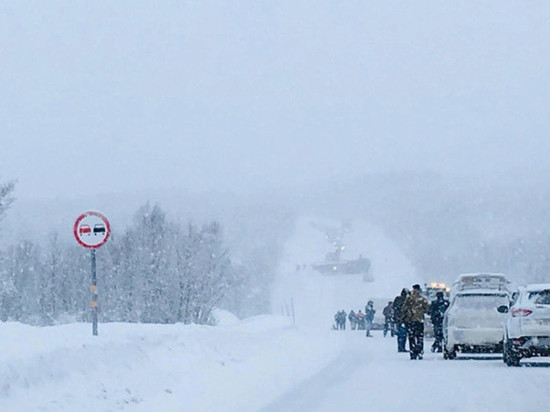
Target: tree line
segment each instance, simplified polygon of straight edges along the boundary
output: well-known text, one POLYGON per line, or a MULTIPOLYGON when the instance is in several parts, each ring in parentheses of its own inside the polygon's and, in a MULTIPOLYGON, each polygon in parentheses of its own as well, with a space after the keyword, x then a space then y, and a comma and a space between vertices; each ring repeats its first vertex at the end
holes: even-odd
MULTIPOLYGON (((169 221, 160 206, 147 203, 138 210, 130 227, 123 231, 114 231, 108 242, 97 251, 98 294, 99 321, 114 321, 155 323, 172 323, 176 322, 206 324, 213 322, 212 313, 214 308, 222 307, 245 316, 247 306, 257 305, 258 300, 267 302, 265 290, 254 288, 259 279, 253 275, 258 272, 257 262, 232 264, 229 249, 225 246, 221 224, 215 221, 201 225, 190 223, 184 225, 169 221)), ((68 245, 63 244, 54 232, 45 248, 30 241, 20 242, 0 252, 0 319, 43 325, 59 322, 90 320, 91 286, 90 252, 75 243, 68 245)), ((0 190, 0 207, 8 198, 13 186, 3 195, 0 190)))

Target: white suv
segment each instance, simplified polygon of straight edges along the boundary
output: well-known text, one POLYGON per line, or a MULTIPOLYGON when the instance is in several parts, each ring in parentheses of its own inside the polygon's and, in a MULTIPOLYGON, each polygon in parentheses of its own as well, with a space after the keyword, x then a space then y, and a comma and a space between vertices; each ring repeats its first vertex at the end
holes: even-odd
POLYGON ((506 290, 492 289, 466 289, 455 293, 450 305, 445 314, 443 322, 444 346, 444 359, 453 359, 457 356, 457 352, 475 353, 486 352, 501 352, 503 343, 504 322, 506 315, 496 309, 501 306, 508 306, 510 302, 509 294, 506 290))
POLYGON ((505 306, 499 307, 499 311, 507 314, 505 325, 503 361, 509 366, 519 366, 520 358, 538 356, 550 356, 550 284, 532 284, 524 287, 520 287, 513 305, 509 308, 505 306))

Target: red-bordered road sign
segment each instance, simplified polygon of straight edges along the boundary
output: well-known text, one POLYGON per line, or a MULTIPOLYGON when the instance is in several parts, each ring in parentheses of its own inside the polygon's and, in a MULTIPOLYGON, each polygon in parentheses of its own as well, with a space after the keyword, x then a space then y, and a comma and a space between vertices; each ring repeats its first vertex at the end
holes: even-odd
POLYGON ((74 224, 73 231, 75 238, 80 245, 86 248, 95 249, 100 247, 107 242, 110 234, 110 224, 106 217, 100 213, 95 211, 89 211, 80 215, 76 220, 74 224))

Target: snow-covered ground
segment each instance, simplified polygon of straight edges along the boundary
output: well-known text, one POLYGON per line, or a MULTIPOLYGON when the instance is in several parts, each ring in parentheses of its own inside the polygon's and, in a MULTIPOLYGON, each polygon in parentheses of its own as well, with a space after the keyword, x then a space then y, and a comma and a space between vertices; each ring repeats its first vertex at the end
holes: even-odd
POLYGON ((453 361, 444 361, 440 354, 427 353, 423 361, 409 361, 407 354, 397 354, 394 340, 375 331, 373 338, 365 338, 362 331, 329 331, 313 334, 292 326, 287 319, 275 316, 262 316, 216 327, 174 325, 100 324, 100 335, 92 338, 90 325, 78 324, 40 328, 11 323, 0 324, 2 348, 0 356, 0 411, 232 411, 358 411, 367 409, 378 411, 522 411, 549 410, 550 393, 547 389, 550 373, 548 361, 521 362, 534 367, 508 368, 498 356, 461 357, 453 361))
POLYGON ((0 411, 257 411, 358 411, 367 409, 377 411, 516 411, 549 410, 550 393, 547 388, 550 377, 550 362, 543 360, 521 362, 532 367, 508 368, 498 356, 461 357, 453 361, 444 361, 440 354, 426 353, 423 361, 411 361, 406 354, 397 354, 395 340, 376 331, 374 338, 366 338, 363 331, 330 331, 333 312, 339 309, 362 308, 367 298, 392 296, 416 280, 414 271, 391 242, 366 224, 356 235, 367 229, 373 243, 355 246, 373 260, 375 283, 366 283, 353 276, 337 278, 325 277, 308 270, 295 271, 295 264, 319 260, 319 250, 324 251, 326 246, 304 220, 298 223, 295 236, 289 243, 274 293, 274 314, 239 320, 224 312, 218 312, 219 326, 120 324, 99 324, 99 336, 93 337, 90 324, 72 324, 41 328, 14 323, 0 323, 0 411), (292 302, 295 318, 280 315, 281 306, 289 306, 292 302))
POLYGON ((39 328, 13 323, 0 323, 0 411, 111 411, 115 410, 146 411, 222 411, 255 410, 266 402, 275 398, 328 363, 338 353, 337 340, 332 337, 320 344, 312 345, 315 339, 291 325, 287 318, 273 316, 260 316, 231 324, 223 323, 217 327, 203 326, 125 324, 99 324, 99 336, 92 337, 90 325, 78 324, 39 328))

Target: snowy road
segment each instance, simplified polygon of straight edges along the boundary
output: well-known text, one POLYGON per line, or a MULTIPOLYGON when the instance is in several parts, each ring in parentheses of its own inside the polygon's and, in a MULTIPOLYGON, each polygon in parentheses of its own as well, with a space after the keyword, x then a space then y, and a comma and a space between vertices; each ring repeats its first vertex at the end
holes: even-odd
MULTIPOLYGON (((423 361, 411 361, 406 353, 397 353, 395 340, 375 332, 375 337, 367 340, 361 332, 346 331, 342 333, 345 349, 337 360, 317 374, 297 386, 262 410, 266 412, 285 411, 362 411, 367 409, 390 411, 519 411, 547 410, 550 403, 550 392, 546 389, 550 378, 550 364, 545 359, 522 363, 522 368, 507 368, 498 355, 464 355, 453 361, 443 360, 441 354, 426 353, 423 361)), ((429 348, 430 341, 425 346, 429 348)))

